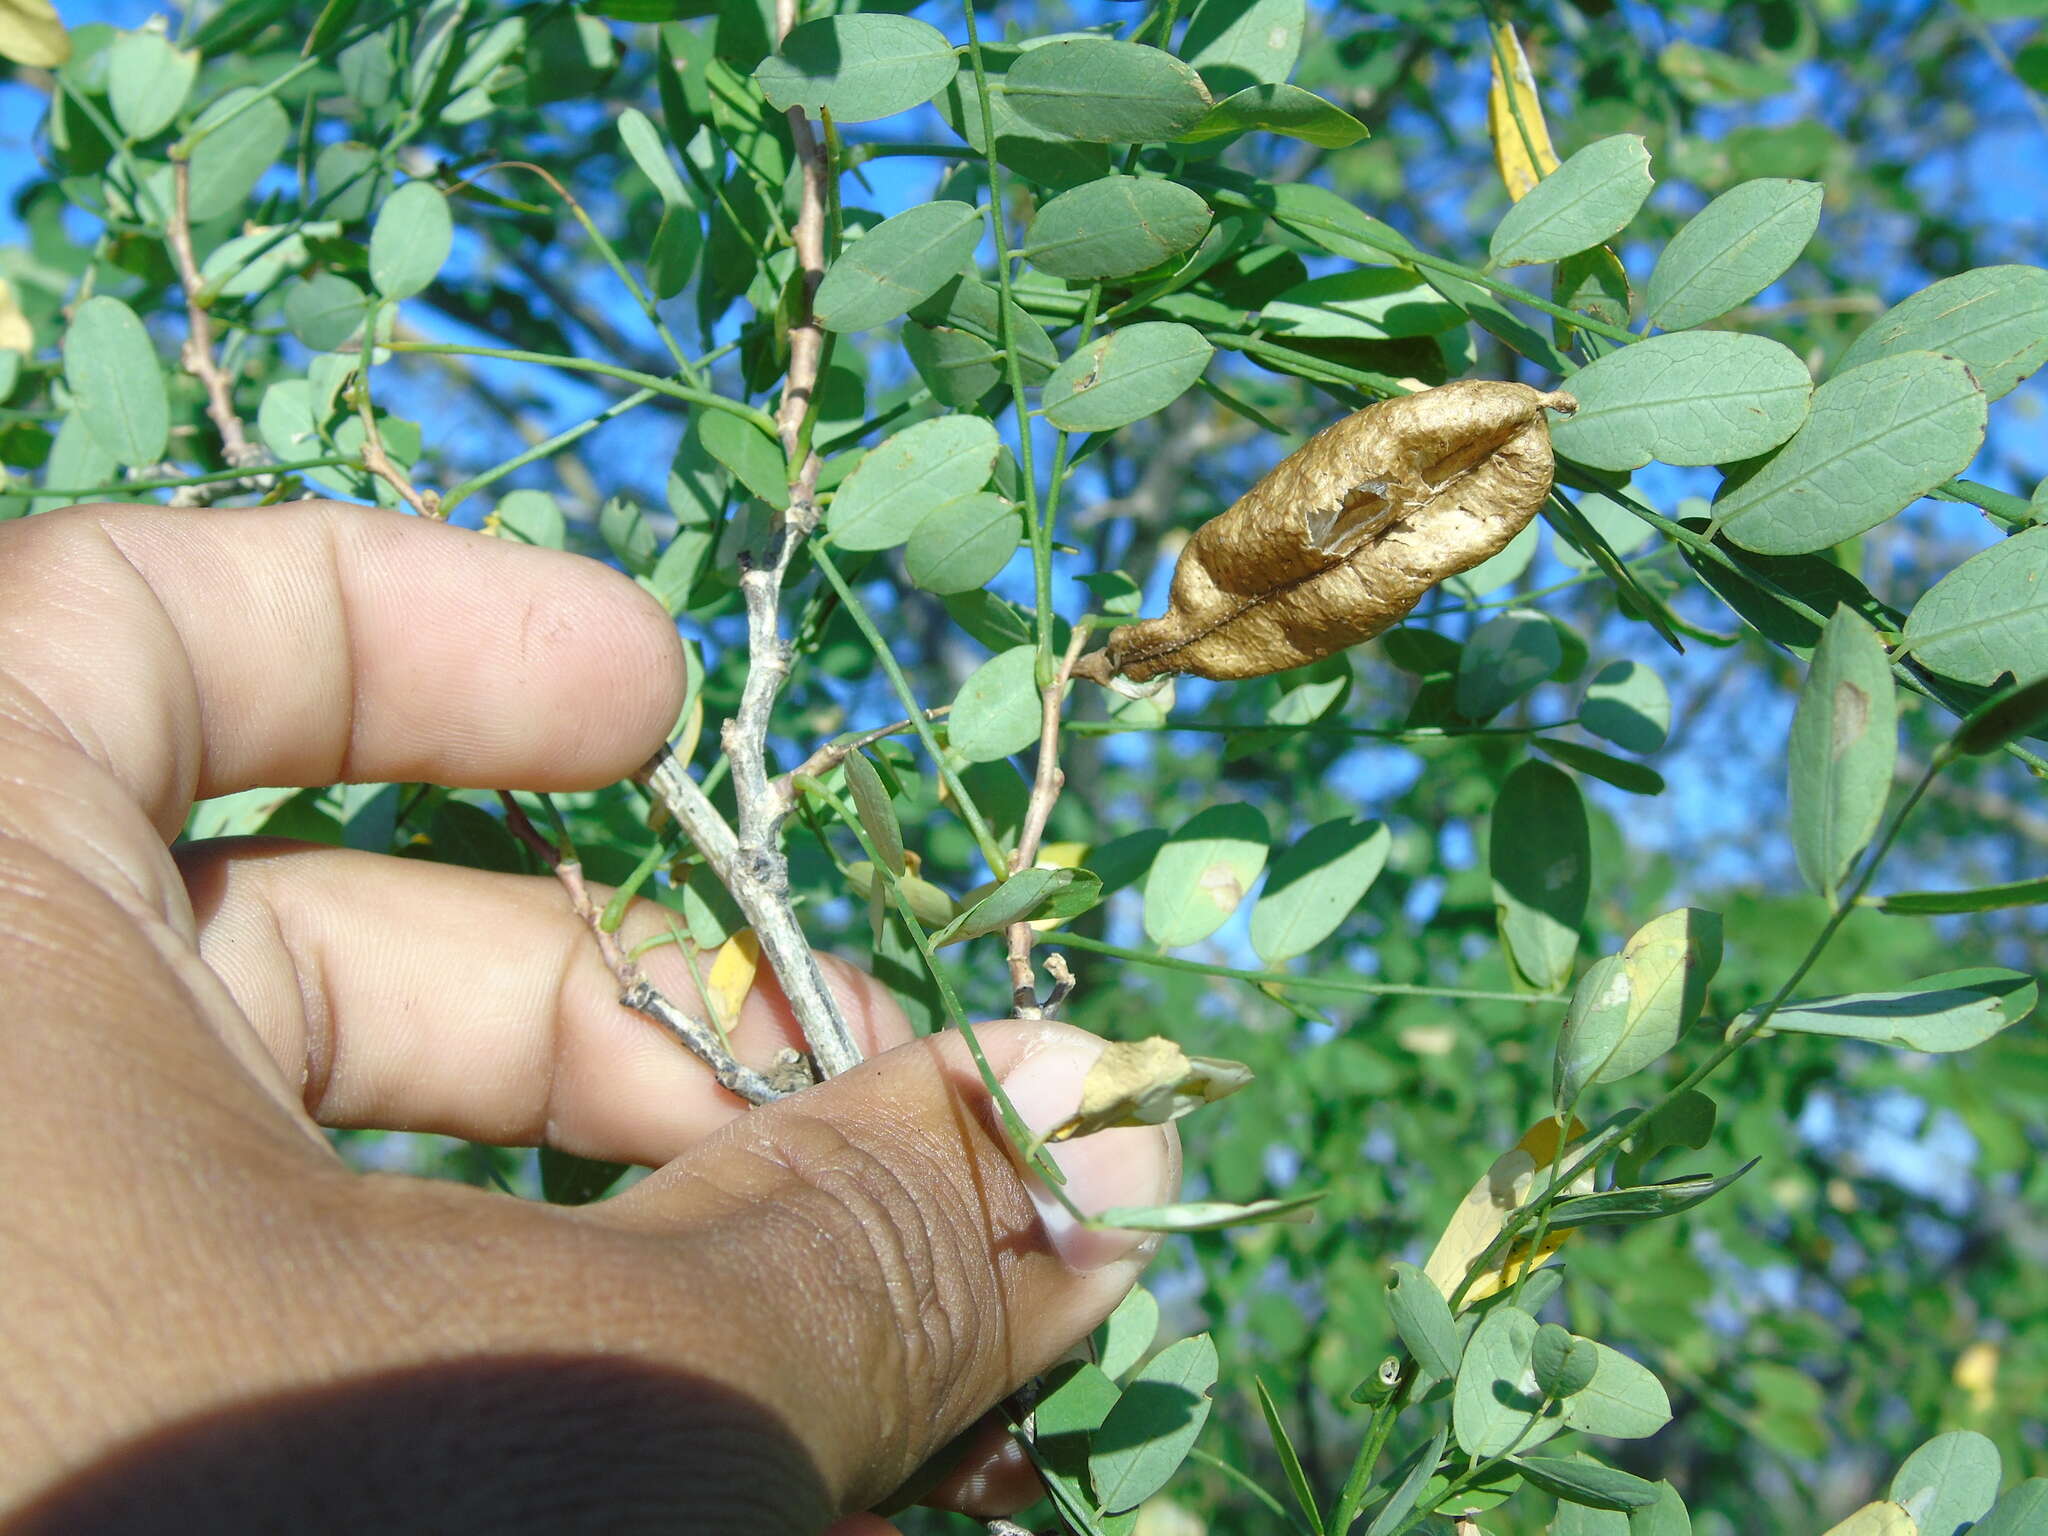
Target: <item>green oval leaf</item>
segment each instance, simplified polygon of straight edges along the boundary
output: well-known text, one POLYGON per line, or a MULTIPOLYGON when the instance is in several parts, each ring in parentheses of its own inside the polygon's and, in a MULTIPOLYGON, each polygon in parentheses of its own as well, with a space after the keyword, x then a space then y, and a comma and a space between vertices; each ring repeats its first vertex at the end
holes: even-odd
POLYGON ((1280 84, 1290 79, 1299 56, 1308 19, 1306 0, 1201 0, 1192 9, 1178 52, 1200 73, 1207 87, 1216 92, 1236 92, 1256 84, 1280 84))
POLYGON ((1089 1222, 1090 1227, 1148 1231, 1189 1233, 1222 1230, 1236 1226, 1275 1223, 1305 1223, 1312 1219, 1311 1207, 1323 1197, 1323 1190, 1303 1195, 1252 1201, 1241 1204, 1225 1202, 1189 1202, 1153 1207, 1120 1207, 1107 1209, 1089 1222))
POLYGON ((924 104, 953 80, 959 64, 954 49, 937 28, 911 17, 887 14, 860 14, 821 18, 796 27, 784 39, 778 53, 763 60, 753 74, 767 100, 780 111, 800 107, 815 115, 827 113, 840 124, 879 120, 924 104))
POLYGON ((2003 1470, 1997 1445, 1977 1431, 1961 1430, 1938 1435, 1916 1449, 1896 1473, 1887 1495, 1902 1506, 1924 1492, 1932 1492, 1932 1501, 1919 1508, 1917 1519, 1920 1536, 1961 1536, 1989 1513, 1997 1499, 2003 1470))
POLYGON ((1672 1417, 1668 1395, 1656 1376, 1639 1362, 1597 1341, 1593 1346, 1598 1362, 1591 1382, 1562 1406, 1564 1427, 1616 1438, 1644 1438, 1659 1432, 1672 1417))
POLYGON ((905 566, 912 582, 922 589, 942 595, 980 589, 1000 572, 1017 549, 1023 532, 1018 508, 994 492, 977 492, 944 504, 930 511, 911 533, 905 548, 905 566))
POLYGON ((121 300, 102 294, 87 299, 77 307, 62 342, 65 379, 74 397, 73 410, 96 442, 122 466, 134 467, 159 463, 167 450, 170 425, 168 394, 162 365, 141 319, 121 300))
POLYGON ((730 411, 706 410, 697 419, 697 438, 707 453, 728 470, 753 495, 777 508, 787 506, 789 470, 780 441, 757 423, 730 411))
POLYGON ((1209 110, 1212 100, 1194 68, 1157 47, 1105 39, 1061 39, 1025 50, 1007 71, 1005 90, 1010 105, 1027 121, 1052 133, 1083 142, 1166 142, 1178 138, 1209 110))
POLYGON ((398 301, 418 293, 430 285, 452 250, 453 226, 445 196, 428 182, 414 180, 396 189, 379 210, 370 241, 369 270, 373 285, 386 297, 398 301))
POLYGON ((1345 148, 1370 136, 1366 125, 1341 108, 1310 91, 1287 83, 1262 83, 1243 88, 1219 102, 1179 137, 1181 142, 1195 143, 1252 130, 1274 132, 1325 148, 1345 148))
POLYGON ((1047 381, 1041 398, 1044 417, 1061 430, 1094 432, 1114 429, 1163 409, 1201 378, 1214 350, 1193 327, 1173 322, 1144 322, 1115 330, 1072 355, 1047 381))
POLYGON ((1807 422, 1775 456, 1741 484, 1725 490, 1714 509, 1714 522, 1737 544, 1764 554, 1802 554, 1824 549, 1880 524, 1968 466, 1982 444, 1986 421, 1985 396, 1961 361, 1927 352, 1908 352, 1838 375, 1815 390, 1807 422))
POLYGON ((1808 884, 1832 903, 1842 880, 1877 829, 1891 784, 1896 758, 1896 696, 1887 652, 1875 631, 1848 606, 1838 607, 1827 624, 1799 698, 1789 742, 1791 824, 1797 863, 1808 884))
POLYGON ((955 697, 947 720, 951 747, 969 762, 990 762, 1022 751, 1039 741, 1042 722, 1042 703, 1036 680, 1036 647, 1022 646, 998 654, 967 677, 955 697))
POLYGON ((1534 1379, 1531 1356, 1538 1325, 1531 1315, 1511 1305, 1499 1305, 1486 1312, 1466 1344, 1453 1393, 1453 1428, 1459 1447, 1474 1459, 1502 1454, 1512 1447, 1528 1450, 1553 1436, 1561 1426, 1559 1405, 1553 1404, 1532 1427, 1530 1420, 1543 1404, 1543 1396, 1534 1379))
POLYGON ((1010 877, 960 915, 932 938, 935 944, 971 939, 1002 930, 1016 922, 1068 918, 1090 909, 1101 900, 1101 880, 1086 870, 1029 868, 1010 877))
POLYGON ((1027 230, 1022 254, 1043 272, 1075 279, 1121 278, 1154 267, 1196 246, 1210 227, 1211 211, 1201 196, 1188 188, 1160 179, 1113 175, 1094 180, 1054 198, 1040 209, 1027 230))
POLYGON ((1095 1337, 1097 1362, 1101 1371, 1113 1380, 1122 1376, 1148 1352, 1157 1335, 1160 1318, 1159 1303, 1142 1285, 1133 1288, 1097 1331, 1095 1337))
POLYGON ((1972 1529, 1971 1536, 2025 1536, 2048 1527, 2048 1477, 2031 1478, 2007 1491, 1988 1515, 1972 1529))
POLYGON ((1170 949, 1196 943, 1213 933, 1238 910, 1265 865, 1270 842, 1265 818, 1257 809, 1242 802, 1209 806, 1169 836, 1161 847, 1147 876, 1144 894, 1144 929, 1152 941, 1170 949))
POLYGON ((1560 1114, 1569 1113, 1587 1087, 1624 1078, 1651 1064, 1672 1047, 1703 1006, 1705 989, 1721 958, 1721 920, 1713 913, 1686 907, 1657 917, 1633 934, 1620 953, 1597 961, 1577 983, 1562 1029, 1554 1063, 1553 1097, 1560 1114))
POLYGON ((1669 331, 1703 324, 1750 300, 1786 272, 1806 248, 1817 228, 1825 190, 1816 182, 1760 178, 1741 183, 1713 200, 1671 239, 1654 268, 1646 292, 1646 312, 1650 325, 1669 331))
POLYGON ((1935 1054, 1968 1050, 2032 1013, 2039 992, 2032 976, 1997 968, 1968 968, 1932 976, 1906 989, 1818 998, 1791 1003, 1769 1018, 1769 1029, 1857 1039, 1935 1054))
POLYGON ((1838 366, 1842 372, 1901 353, 1925 351, 1954 355, 1968 365, 1988 399, 2000 399, 2048 361, 2048 270, 2033 266, 2010 264, 1975 269, 1938 281, 1901 302, 1859 335, 1838 366))
POLYGON ((1091 1440, 1090 1471, 1103 1511, 1113 1514, 1134 1507, 1160 1489, 1182 1463, 1207 1420, 1219 1365, 1215 1347, 1208 1334, 1199 1334, 1169 1346, 1137 1372, 1095 1432, 1091 1440))
POLYGON ((1966 682, 1988 687, 2009 670, 2023 683, 2048 674, 2048 526, 2024 531, 1971 557, 1928 590, 1912 608, 1904 632, 1906 644, 1925 666, 1966 682))
POLYGON ((1607 354, 1573 375, 1569 386, 1580 407, 1576 416, 1552 423, 1555 451, 1596 469, 1633 470, 1654 460, 1688 466, 1726 463, 1766 453, 1790 437, 1805 421, 1813 387, 1805 366, 1791 351, 1769 338, 1722 331, 1662 335, 1607 354))
POLYGON ((192 223, 201 223, 238 211, 262 176, 277 162, 291 138, 292 124, 283 107, 274 98, 244 86, 227 92, 202 113, 193 125, 191 135, 200 136, 189 157, 188 209, 192 223))
POLYGON ((695 206, 685 188, 659 131, 648 117, 637 108, 629 107, 621 112, 617 126, 622 143, 637 167, 653 186, 667 208, 695 206))
POLYGON ((870 328, 900 316, 935 292, 969 265, 983 232, 982 211, 962 202, 942 200, 915 206, 882 222, 845 250, 826 272, 815 295, 814 313, 821 325, 841 333, 870 328))
POLYGON ((860 822, 881 861, 890 872, 900 877, 907 873, 901 828, 889 795, 876 769, 863 753, 856 750, 844 759, 844 775, 860 822))
POLYGON ((1529 610, 1518 610, 1496 616, 1475 630, 1461 653, 1455 695, 1457 713, 1469 721, 1484 722, 1552 676, 1563 660, 1563 651, 1557 628, 1546 615, 1529 610))
POLYGON ((1647 754, 1662 746, 1669 731, 1671 708, 1668 692, 1658 674, 1641 663, 1624 660, 1605 665, 1592 679, 1579 709, 1579 723, 1587 730, 1632 753, 1647 754))
POLYGON ((148 140, 170 125, 182 107, 197 75, 199 53, 175 48, 162 33, 146 30, 120 34, 107 50, 108 98, 115 122, 130 141, 148 140))
POLYGON ((335 273, 323 272, 292 286, 285 296, 284 309, 286 321, 294 336, 313 352, 334 352, 359 331, 366 315, 366 295, 353 283, 335 273))
POLYGON ((1389 339, 1434 335, 1461 325, 1465 314, 1413 273, 1394 267, 1368 266, 1309 280, 1289 287, 1260 308, 1262 330, 1291 337, 1389 339))
POLYGON ((1465 1345, 1445 1296, 1419 1267, 1398 1260, 1391 1267, 1385 1284, 1388 1313, 1399 1336, 1420 1367, 1434 1377, 1449 1379, 1456 1376, 1465 1345))
POLYGON ((1521 1472, 1530 1484, 1562 1500, 1594 1509, 1625 1511, 1648 1507, 1659 1499, 1656 1484, 1593 1461, 1568 1458, 1516 1456, 1508 1464, 1521 1472))
POLYGON ((1488 247, 1492 260, 1499 265, 1523 265, 1558 260, 1606 242, 1632 221, 1653 186, 1647 147, 1639 135, 1623 134, 1597 140, 1578 151, 1511 207, 1495 231, 1488 247))
POLYGON ((867 452, 834 495, 824 522, 833 543, 848 550, 881 550, 903 543, 938 509, 980 490, 988 481, 1002 443, 992 425, 982 418, 955 414, 921 422, 895 434, 867 452))
POLYGON ((1572 777, 1556 767, 1531 760, 1518 765, 1503 784, 1492 811, 1489 858, 1492 889, 1500 931, 1518 973, 1539 989, 1556 992, 1569 980, 1590 888, 1590 836, 1583 800, 1572 777))
POLYGON ((1257 955, 1270 966, 1310 951, 1335 931, 1357 906, 1383 869, 1391 848, 1392 834, 1382 821, 1339 819, 1311 829, 1276 861, 1250 917, 1250 940, 1257 955))
POLYGON ((1566 1400, 1585 1389, 1593 1379, 1598 1358, 1592 1341, 1577 1338, 1559 1324, 1543 1323, 1539 1327, 1532 1349, 1532 1369, 1539 1387, 1546 1395, 1566 1400))

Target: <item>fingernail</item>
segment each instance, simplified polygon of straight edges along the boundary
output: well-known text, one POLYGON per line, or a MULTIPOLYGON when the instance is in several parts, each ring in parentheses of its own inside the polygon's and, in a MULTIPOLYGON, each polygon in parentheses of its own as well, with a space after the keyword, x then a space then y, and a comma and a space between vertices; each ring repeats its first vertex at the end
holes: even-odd
MULTIPOLYGON (((1061 1190, 1069 1201, 1090 1217, 1110 1208, 1157 1205, 1173 1199, 1179 1183, 1178 1138, 1166 1127, 1145 1126, 1113 1129, 1045 1148, 1067 1179, 1061 1190)), ((1035 1135, 1061 1123, 1076 1111, 1087 1072, 1101 1052, 1102 1040, 1063 1028, 1004 1076, 1003 1085, 1019 1115, 1035 1135)), ((1152 1235, 1125 1229, 1094 1229, 1077 1220, 1036 1175, 1027 1175, 1027 1185, 1054 1247, 1071 1267, 1084 1273, 1128 1256, 1152 1235)))

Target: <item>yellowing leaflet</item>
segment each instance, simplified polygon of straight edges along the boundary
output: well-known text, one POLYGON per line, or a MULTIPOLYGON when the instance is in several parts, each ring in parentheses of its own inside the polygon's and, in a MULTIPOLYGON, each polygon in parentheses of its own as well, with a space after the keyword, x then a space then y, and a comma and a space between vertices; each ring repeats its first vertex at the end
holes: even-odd
POLYGON ((1518 201, 1559 164, 1546 124, 1532 72, 1513 25, 1501 19, 1491 25, 1492 54, 1491 81, 1488 96, 1488 125, 1500 174, 1511 198, 1518 201), (1505 62, 1509 78, 1502 76, 1505 62))

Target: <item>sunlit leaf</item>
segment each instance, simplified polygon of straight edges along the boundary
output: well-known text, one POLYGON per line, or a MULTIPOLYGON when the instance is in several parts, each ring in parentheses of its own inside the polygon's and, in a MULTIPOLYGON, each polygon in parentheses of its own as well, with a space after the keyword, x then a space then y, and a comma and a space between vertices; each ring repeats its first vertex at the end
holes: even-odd
POLYGON ((1876 360, 1907 352, 1924 351, 1953 355, 1968 365, 1988 399, 2001 399, 2048 361, 2048 271, 2038 266, 2002 265, 1974 269, 1937 281, 1894 307, 1860 334, 1838 365, 1845 372, 1876 360))
POLYGON ((1172 322, 1144 322, 1111 331, 1069 357, 1045 384, 1041 405, 1047 419, 1064 431, 1109 431, 1157 412, 1176 400, 1202 376, 1214 351, 1195 328, 1172 322))
POLYGON ((1384 867, 1392 844, 1392 834, 1383 822, 1341 819, 1313 828, 1276 860, 1251 915, 1250 937, 1254 950, 1270 966, 1311 950, 1338 929, 1362 899, 1384 867))
POLYGON ((1791 1002, 1770 1017, 1770 1029, 1859 1039, 1906 1049, 1937 1053, 1967 1050, 2031 1014, 2039 992, 2032 976, 1989 966, 1943 972, 1904 989, 1834 996, 1791 1002))
POLYGON ((1757 295, 1790 268, 1814 236, 1821 210, 1824 189, 1816 182, 1760 179, 1743 182, 1716 198, 1673 237, 1658 260, 1647 287, 1645 305, 1651 325, 1674 331, 1709 322, 1757 295))
POLYGON ((2031 528, 1975 554, 1932 586, 1913 607, 1904 631, 1906 643, 1924 665, 1965 682, 1988 685, 2009 671, 2024 683, 2048 675, 2048 527, 2031 528))
POLYGON ((1169 53, 1146 45, 1099 38, 1066 38, 1027 49, 1008 70, 1005 88, 1009 104, 1024 118, 1042 129, 1073 139, 1092 142, 1161 142, 1176 139, 1209 111, 1211 99, 1195 69, 1169 53))
POLYGON ((1714 523, 1739 545, 1767 554, 1798 554, 1824 549, 1877 525, 1967 467, 1982 445, 1986 418, 1985 398, 1966 366, 1953 358, 1916 350, 1894 355, 1832 378, 1815 391, 1806 424, 1751 477, 1723 493, 1714 508, 1714 523))
POLYGON ((1490 243, 1491 259, 1503 266, 1554 261, 1605 242, 1626 226, 1635 216, 1653 185, 1647 148, 1639 135, 1621 134, 1595 141, 1574 154, 1512 207, 1495 230, 1490 243))
POLYGON ((1212 212, 1198 193, 1171 181, 1119 175, 1091 181, 1053 198, 1041 208, 1026 231, 1022 255, 1046 273, 1075 279, 1118 278, 1147 270, 1195 247, 1209 228, 1212 212))
POLYGON ((1718 464, 1749 458, 1774 449, 1805 422, 1813 385, 1805 365, 1791 351, 1770 338, 1720 331, 1664 335, 1613 351, 1573 375, 1570 387, 1581 408, 1575 416, 1552 425, 1555 450, 1586 465, 1607 470, 1632 470, 1655 460, 1674 465, 1718 464))
POLYGON ((1490 823, 1489 854, 1492 890, 1500 930, 1519 973, 1540 990, 1558 990, 1569 978, 1590 889, 1591 843, 1583 800, 1571 776, 1548 764, 1526 760, 1509 775, 1495 800, 1490 823))
POLYGON ((916 205, 876 226, 842 252, 825 273, 814 298, 814 312, 820 324, 837 332, 854 332, 880 325, 901 315, 936 292, 967 267, 985 231, 982 211, 964 203, 942 200, 916 205))
POLYGON ((1002 444, 993 426, 983 418, 953 414, 918 423, 895 434, 867 452, 835 494, 825 516, 825 527, 835 545, 852 550, 887 549, 908 540, 930 514, 981 490, 987 483, 1002 444))
POLYGON ((100 293, 77 305, 63 339, 64 376, 73 396, 76 416, 105 452, 123 466, 144 466, 161 461, 167 448, 170 428, 169 399, 162 365, 142 320, 121 300, 100 293))
POLYGON ((791 29, 776 52, 756 67, 754 75, 769 103, 782 110, 800 106, 814 115, 824 113, 840 124, 867 122, 892 116, 927 102, 954 79, 958 62, 953 48, 937 27, 907 16, 885 13, 822 17, 791 29))
POLYGON ((1254 807, 1240 802, 1210 806, 1170 835, 1160 848, 1145 882, 1144 925, 1148 937, 1165 948, 1191 945, 1209 936, 1237 911, 1264 867, 1270 845, 1265 817, 1254 807))

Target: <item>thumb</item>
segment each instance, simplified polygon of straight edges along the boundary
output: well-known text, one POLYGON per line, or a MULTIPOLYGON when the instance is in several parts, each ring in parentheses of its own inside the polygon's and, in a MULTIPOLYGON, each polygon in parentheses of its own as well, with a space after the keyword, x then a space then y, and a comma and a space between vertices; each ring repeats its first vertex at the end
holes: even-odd
MULTIPOLYGON (((727 1327, 698 1343, 722 1358, 695 1360, 773 1413, 807 1451, 832 1505, 855 1511, 884 1496, 999 1399, 1058 1360, 1102 1320, 1130 1288, 1157 1242, 1146 1234, 1082 1226, 1018 1162, 963 1036, 951 1031, 899 1047, 834 1080, 749 1114, 602 1208, 613 1222, 682 1242, 687 1282, 698 1294, 725 1297, 727 1327)), ((1103 1041, 1063 1024, 1014 1021, 976 1029, 995 1076, 1034 1133, 1071 1115, 1103 1041)), ((1066 1175, 1065 1196, 1085 1212, 1170 1200, 1179 1180, 1178 1140, 1168 1127, 1112 1130, 1049 1149, 1066 1175)))

